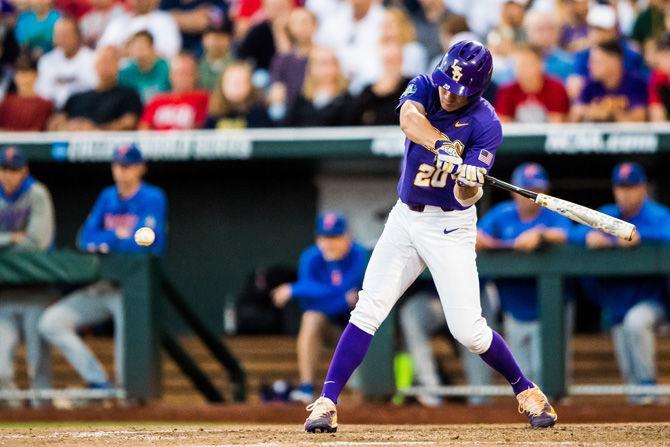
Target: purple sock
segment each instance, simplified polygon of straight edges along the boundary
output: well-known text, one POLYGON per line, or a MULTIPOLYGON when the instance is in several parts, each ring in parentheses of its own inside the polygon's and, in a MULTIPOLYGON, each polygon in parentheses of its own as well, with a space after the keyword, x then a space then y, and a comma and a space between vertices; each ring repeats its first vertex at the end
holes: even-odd
POLYGON ((330 364, 329 369, 323 387, 321 395, 330 399, 336 404, 339 395, 355 369, 358 367, 363 360, 371 343, 373 336, 363 331, 353 324, 349 323, 343 332, 340 338, 330 364))
POLYGON ((533 386, 532 382, 526 378, 502 337, 495 331, 493 331, 493 338, 489 349, 480 356, 488 365, 505 377, 512 387, 515 395, 520 393, 533 386))

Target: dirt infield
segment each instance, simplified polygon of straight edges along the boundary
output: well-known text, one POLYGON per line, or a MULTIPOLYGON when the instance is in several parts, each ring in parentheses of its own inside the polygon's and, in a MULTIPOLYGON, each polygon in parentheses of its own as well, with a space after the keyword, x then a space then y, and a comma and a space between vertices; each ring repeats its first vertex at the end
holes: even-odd
POLYGON ((77 428, 60 426, 32 428, 13 428, 0 429, 0 446, 24 447, 85 446, 190 447, 221 447, 242 445, 261 447, 324 446, 378 446, 382 447, 401 446, 499 446, 503 445, 526 446, 550 445, 571 446, 670 446, 670 424, 615 424, 593 425, 564 424, 548 430, 533 430, 522 424, 504 425, 427 425, 423 426, 409 425, 342 425, 338 433, 313 435, 302 433, 300 425, 211 425, 109 426, 88 424, 77 428))
MULTIPOLYGON (((45 421, 110 423, 110 421, 135 423, 139 422, 150 423, 164 422, 185 423, 218 423, 299 424, 308 416, 303 405, 278 403, 249 405, 239 404, 207 405, 152 405, 122 408, 89 408, 63 411, 51 409, 23 410, 0 410, 0 422, 11 423, 27 423, 45 421)), ((350 424, 431 424, 435 425, 495 423, 499 424, 522 423, 527 419, 518 413, 516 403, 512 397, 502 403, 477 407, 459 404, 452 404, 437 408, 427 408, 415 405, 400 406, 379 404, 344 404, 338 407, 338 416, 341 423, 350 424)), ((601 403, 556 405, 560 422, 565 423, 637 423, 670 422, 670 405, 646 406, 632 406, 621 403, 601 403)))

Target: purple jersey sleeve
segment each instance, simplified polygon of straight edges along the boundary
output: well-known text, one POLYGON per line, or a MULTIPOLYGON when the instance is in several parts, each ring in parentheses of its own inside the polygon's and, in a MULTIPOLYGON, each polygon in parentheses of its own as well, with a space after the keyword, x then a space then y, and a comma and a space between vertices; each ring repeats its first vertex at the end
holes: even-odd
POLYGON ((408 100, 411 100, 421 104, 426 108, 428 107, 431 96, 431 89, 432 85, 430 79, 425 75, 419 75, 410 81, 399 99, 399 103, 395 111, 399 111, 404 102, 408 100))
POLYGON ((479 122, 477 128, 472 134, 472 140, 465 150, 463 158, 465 164, 486 168, 487 172, 492 168, 495 158, 496 151, 502 140, 502 127, 499 120, 494 116, 486 122, 479 122))

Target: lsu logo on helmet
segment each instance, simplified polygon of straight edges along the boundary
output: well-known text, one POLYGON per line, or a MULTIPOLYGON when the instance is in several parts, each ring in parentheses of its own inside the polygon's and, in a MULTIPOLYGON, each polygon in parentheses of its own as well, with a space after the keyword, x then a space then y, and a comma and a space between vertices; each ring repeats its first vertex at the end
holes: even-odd
POLYGON ((463 75, 462 71, 462 67, 457 64, 459 63, 458 59, 455 59, 451 66, 452 70, 452 78, 455 82, 459 82, 463 75))

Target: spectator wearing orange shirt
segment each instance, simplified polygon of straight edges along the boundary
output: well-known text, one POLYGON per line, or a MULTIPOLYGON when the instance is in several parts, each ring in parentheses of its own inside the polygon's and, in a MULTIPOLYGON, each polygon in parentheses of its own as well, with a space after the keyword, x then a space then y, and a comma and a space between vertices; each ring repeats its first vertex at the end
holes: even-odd
POLYGON ((553 122, 562 122, 566 120, 569 110, 569 100, 565 89, 559 80, 545 74, 543 67, 543 54, 539 48, 528 45, 521 45, 514 51, 514 57, 516 64, 516 80, 510 84, 501 87, 497 94, 495 105, 496 110, 501 121, 506 122, 521 122, 530 123, 553 122))
POLYGON ((35 92, 35 85, 37 77, 37 65, 28 55, 22 55, 16 60, 14 80, 17 88, 17 93, 7 95, 0 105, 0 130, 15 131, 40 131, 45 130, 47 121, 53 109, 53 103, 38 96, 35 92))
POLYGON ((202 128, 206 121, 208 109, 208 92, 196 89, 197 82, 198 64, 194 56, 188 53, 181 53, 172 60, 170 70, 170 80, 173 88, 172 92, 156 94, 146 106, 140 124, 140 129, 167 130, 184 130, 202 128))

